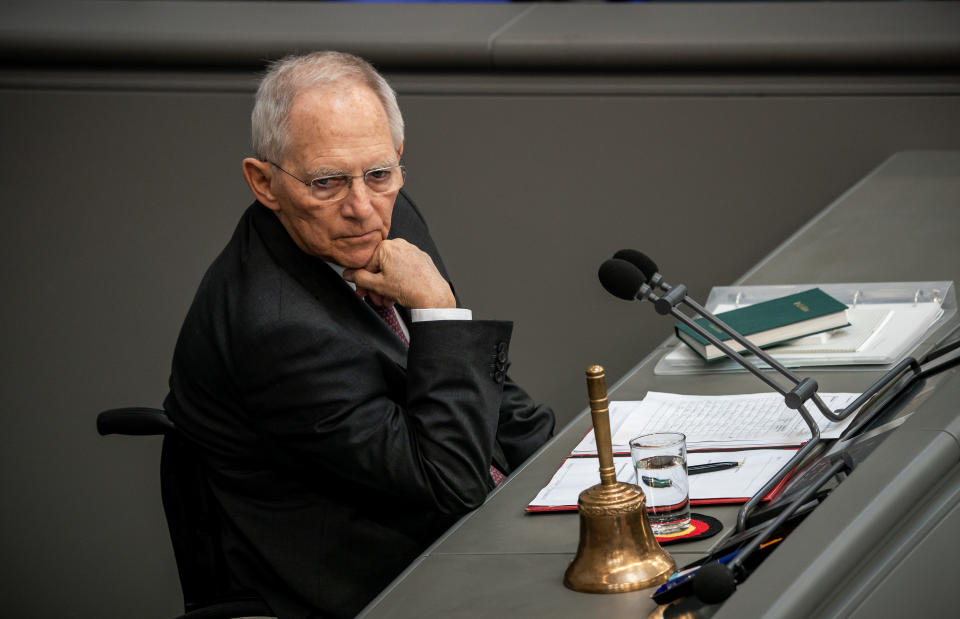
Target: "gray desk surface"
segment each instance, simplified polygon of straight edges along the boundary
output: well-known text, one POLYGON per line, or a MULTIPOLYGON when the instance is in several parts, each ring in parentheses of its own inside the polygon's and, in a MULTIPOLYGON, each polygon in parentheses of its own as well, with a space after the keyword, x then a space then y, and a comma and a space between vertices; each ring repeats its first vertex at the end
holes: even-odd
MULTIPOLYGON (((493 494, 483 506, 460 521, 365 610, 364 617, 585 617, 638 617, 655 608, 647 591, 613 595, 580 594, 565 589, 560 580, 578 542, 578 517, 574 514, 525 514, 524 509, 591 424, 586 410, 493 494)), ((903 152, 891 158, 821 213, 742 278, 742 284, 826 282, 960 280, 960 152, 903 152)), ((917 505, 934 482, 955 473, 960 459, 955 408, 948 404, 960 387, 954 370, 918 408, 918 412, 833 494, 844 492, 844 500, 827 500, 724 606, 721 615, 760 614, 756 600, 785 580, 815 588, 859 560, 903 513, 888 504, 917 505), (856 535, 839 536, 831 522, 854 523, 864 513, 873 514, 856 535), (896 474, 911 475, 910 495, 893 493, 887 488, 896 474)), ((757 392, 761 386, 750 375, 654 376, 653 366, 670 342, 669 338, 611 389, 611 399, 640 399, 648 390, 706 394, 757 392)), ((825 391, 859 391, 875 380, 881 372, 822 369, 802 373, 814 377, 825 391)), ((724 534, 708 540, 667 546, 681 566, 718 545, 724 534)), ((793 598, 768 593, 764 605, 786 607, 794 617, 813 608, 799 598, 805 587, 799 587, 793 598)), ((921 356, 959 324, 956 315, 913 352, 921 356)), ((726 534, 731 530, 736 507, 696 508, 723 520, 726 534)), ((680 282, 683 274, 670 274, 669 265, 661 265, 670 281, 680 282)), ((600 359, 585 359, 584 366, 604 362, 600 359)), ((775 205, 763 216, 776 217, 775 205)), ((668 334, 671 324, 664 319, 663 330, 668 334)))

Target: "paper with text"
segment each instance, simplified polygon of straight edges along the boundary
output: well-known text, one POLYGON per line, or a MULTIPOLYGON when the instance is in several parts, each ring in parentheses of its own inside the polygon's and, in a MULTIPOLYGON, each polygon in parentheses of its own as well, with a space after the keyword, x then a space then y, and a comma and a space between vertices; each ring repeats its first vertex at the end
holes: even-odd
MULTIPOLYGON (((788 408, 779 394, 767 393, 715 396, 683 395, 650 391, 642 401, 615 401, 610 404, 610 417, 614 453, 629 453, 629 442, 633 437, 656 432, 682 432, 687 436, 687 449, 740 449, 744 448, 798 446, 810 439, 810 433, 799 412, 788 408)), ((841 422, 832 422, 822 415, 809 401, 806 407, 819 427, 822 438, 837 438, 852 421, 853 415, 841 422)), ((845 407, 859 395, 852 393, 828 393, 819 395, 828 407, 834 411, 845 407)), ((574 455, 596 454, 596 446, 592 430, 573 451, 574 455)))
MULTIPOLYGON (((754 450, 715 452, 696 452, 688 454, 688 466, 718 462, 739 461, 742 465, 733 469, 689 476, 690 501, 701 504, 716 502, 744 501, 757 492, 781 469, 797 451, 792 449, 758 449, 754 450)), ((567 458, 550 481, 528 506, 534 509, 568 507, 572 509, 576 505, 580 492, 600 482, 598 458, 590 457, 567 458)), ((614 462, 618 481, 637 484, 634 466, 630 457, 616 456, 614 462)))

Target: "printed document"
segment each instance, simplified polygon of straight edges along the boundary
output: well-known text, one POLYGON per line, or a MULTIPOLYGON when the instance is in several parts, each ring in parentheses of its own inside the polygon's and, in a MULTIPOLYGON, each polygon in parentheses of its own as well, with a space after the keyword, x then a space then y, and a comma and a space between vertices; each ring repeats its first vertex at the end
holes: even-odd
MULTIPOLYGON (((717 452, 695 452, 688 454, 688 466, 720 462, 736 461, 743 463, 737 468, 689 476, 690 501, 694 504, 744 502, 762 488, 764 484, 780 470, 797 451, 792 449, 757 449, 753 450, 717 452)), ((572 457, 566 459, 548 484, 528 506, 528 511, 552 511, 575 508, 580 492, 600 482, 598 458, 590 457, 572 457)), ((615 456, 614 461, 618 481, 636 484, 637 480, 631 458, 627 456, 615 456)))
MULTIPOLYGON (((763 393, 717 396, 700 396, 653 392, 649 392, 642 401, 615 401, 610 404, 610 419, 614 453, 629 453, 629 442, 633 437, 656 432, 681 432, 686 434, 687 450, 732 449, 799 446, 810 439, 810 432, 798 411, 787 408, 781 395, 774 393, 763 393)), ((837 438, 852 421, 853 415, 840 422, 832 422, 822 415, 811 400, 805 406, 817 424, 822 438, 837 438)), ((820 397, 832 412, 844 408, 860 394, 852 393, 821 393, 820 397)), ((573 455, 597 454, 592 429, 574 450, 573 455)))

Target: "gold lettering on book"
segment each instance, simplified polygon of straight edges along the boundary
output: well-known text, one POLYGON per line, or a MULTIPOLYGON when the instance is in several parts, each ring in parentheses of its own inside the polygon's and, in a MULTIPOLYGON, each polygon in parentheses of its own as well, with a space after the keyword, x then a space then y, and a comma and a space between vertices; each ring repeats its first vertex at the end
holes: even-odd
POLYGON ((795 306, 799 309, 804 312, 808 312, 810 311, 808 306, 806 305, 801 301, 797 301, 792 304, 795 306))

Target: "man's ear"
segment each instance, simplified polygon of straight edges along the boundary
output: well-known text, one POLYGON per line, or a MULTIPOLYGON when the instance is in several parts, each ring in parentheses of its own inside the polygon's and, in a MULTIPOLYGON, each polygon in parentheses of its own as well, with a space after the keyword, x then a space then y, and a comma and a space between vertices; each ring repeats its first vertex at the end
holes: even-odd
POLYGON ((279 206, 277 198, 271 187, 274 170, 273 171, 269 162, 264 161, 254 158, 245 158, 242 162, 242 168, 244 177, 257 200, 272 210, 278 210, 279 206))
POLYGON ((401 143, 397 150, 398 159, 402 157, 402 156, 404 145, 401 143))

